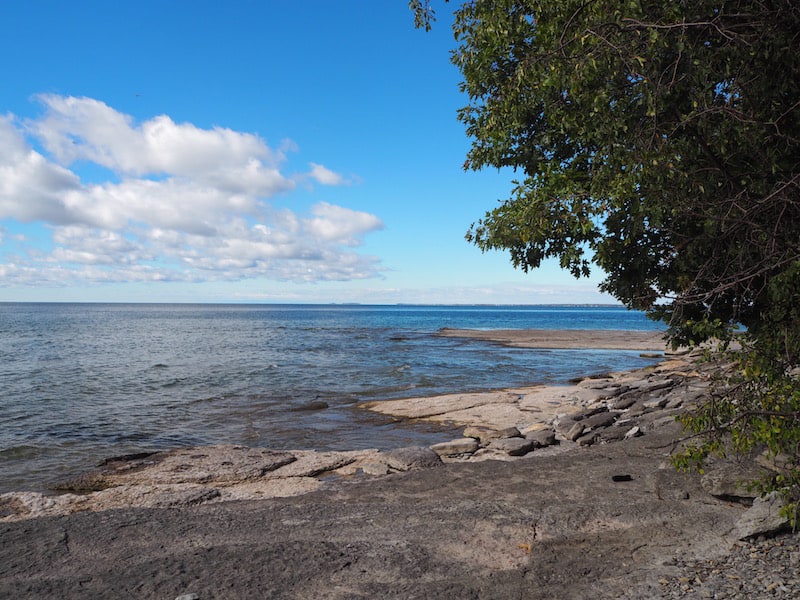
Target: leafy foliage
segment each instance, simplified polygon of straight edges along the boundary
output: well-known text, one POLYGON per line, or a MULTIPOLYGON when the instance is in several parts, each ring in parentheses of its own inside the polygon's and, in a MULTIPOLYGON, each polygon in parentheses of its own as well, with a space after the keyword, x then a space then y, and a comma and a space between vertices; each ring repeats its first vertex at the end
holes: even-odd
MULTIPOLYGON (((512 168, 518 175, 510 195, 473 225, 466 238, 483 250, 508 250, 513 264, 527 272, 553 256, 576 277, 588 275, 593 263, 608 274, 601 287, 631 308, 641 309, 668 324, 668 337, 674 345, 697 344, 713 338, 729 343, 740 325, 742 379, 728 382, 728 393, 686 420, 687 428, 709 435, 694 457, 727 449, 742 452, 755 445, 798 458, 800 399, 797 371, 800 359, 800 5, 794 0, 592 0, 475 0, 463 2, 455 12, 454 32, 458 45, 451 58, 463 74, 462 88, 470 102, 457 113, 472 141, 465 168, 512 168)), ((411 2, 421 26, 430 27, 433 16, 428 0, 411 2)))

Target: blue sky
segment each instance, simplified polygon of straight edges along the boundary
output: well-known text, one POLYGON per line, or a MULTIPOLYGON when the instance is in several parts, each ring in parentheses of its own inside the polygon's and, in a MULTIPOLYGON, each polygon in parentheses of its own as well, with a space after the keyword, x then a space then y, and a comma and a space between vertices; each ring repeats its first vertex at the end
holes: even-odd
POLYGON ((462 167, 469 143, 455 112, 467 102, 458 90, 459 72, 448 62, 453 43, 448 5, 439 3, 439 20, 431 32, 416 31, 405 0, 307 0, 300 2, 260 0, 61 1, 0 2, 0 73, 0 301, 483 303, 589 303, 614 301, 596 290, 602 274, 578 282, 552 264, 529 274, 513 269, 505 253, 483 254, 463 239, 468 227, 510 191, 511 172, 464 172, 462 167))

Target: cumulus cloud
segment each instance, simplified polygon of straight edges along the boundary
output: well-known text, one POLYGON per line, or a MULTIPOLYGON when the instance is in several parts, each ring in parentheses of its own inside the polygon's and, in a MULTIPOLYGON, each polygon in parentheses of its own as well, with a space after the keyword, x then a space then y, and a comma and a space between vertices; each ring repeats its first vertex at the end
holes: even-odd
POLYGON ((322 165, 314 163, 310 163, 311 169, 309 176, 314 180, 323 185, 341 185, 345 183, 344 177, 328 169, 322 165))
POLYGON ((43 280, 63 282, 232 280, 253 277, 300 281, 339 280, 374 277, 381 271, 378 259, 354 252, 367 234, 384 227, 378 216, 319 201, 307 214, 273 208, 270 198, 294 190, 296 180, 307 178, 323 185, 347 185, 347 179, 316 162, 305 176, 287 173, 287 152, 297 150, 290 140, 273 150, 260 136, 220 127, 205 129, 160 115, 140 123, 96 99, 41 95, 44 113, 38 118, 21 122, 12 115, 0 116, 0 219, 44 223, 52 232, 52 249, 28 248, 27 254, 0 262, 6 282, 37 285, 43 280), (93 163, 111 171, 106 181, 82 182, 80 164, 93 163))

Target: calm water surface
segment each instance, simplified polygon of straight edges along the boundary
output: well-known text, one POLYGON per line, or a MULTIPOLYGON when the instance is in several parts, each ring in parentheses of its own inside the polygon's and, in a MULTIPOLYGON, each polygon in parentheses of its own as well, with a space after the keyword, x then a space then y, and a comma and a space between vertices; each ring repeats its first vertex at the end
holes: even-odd
POLYGON ((362 401, 549 383, 562 383, 575 376, 638 367, 653 362, 629 351, 513 349, 479 341, 438 337, 435 332, 444 327, 458 328, 613 329, 652 330, 660 328, 641 314, 616 307, 517 306, 511 307, 84 304, 0 304, 0 492, 18 489, 45 489, 48 484, 89 469, 105 457, 132 452, 198 444, 235 443, 280 449, 299 448, 334 450, 429 444, 453 437, 453 431, 394 422, 355 408, 362 401), (326 409, 308 410, 323 401, 326 409))

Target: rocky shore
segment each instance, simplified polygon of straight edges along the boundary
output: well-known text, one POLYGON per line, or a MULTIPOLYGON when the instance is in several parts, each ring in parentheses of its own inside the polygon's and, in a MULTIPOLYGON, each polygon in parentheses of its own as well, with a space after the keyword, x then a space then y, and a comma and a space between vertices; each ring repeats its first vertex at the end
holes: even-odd
MULTIPOLYGON (((20 492, 0 495, 0 597, 69 597, 127 592, 137 597, 268 597, 367 598, 371 597, 530 598, 636 597, 641 598, 791 598, 800 596, 798 537, 787 531, 774 499, 759 499, 742 484, 764 471, 759 463, 713 463, 704 476, 675 473, 667 457, 682 441, 674 417, 707 394, 716 366, 685 353, 668 355, 651 368, 587 378, 566 386, 546 386, 369 403, 360 407, 397 418, 455 424, 462 428, 462 437, 428 447, 342 452, 284 451, 236 446, 184 448, 107 460, 94 471, 62 484, 57 495, 20 492)), ((535 334, 492 332, 497 343, 537 343, 535 334)), ((654 351, 653 341, 630 338, 631 345, 654 351)))

